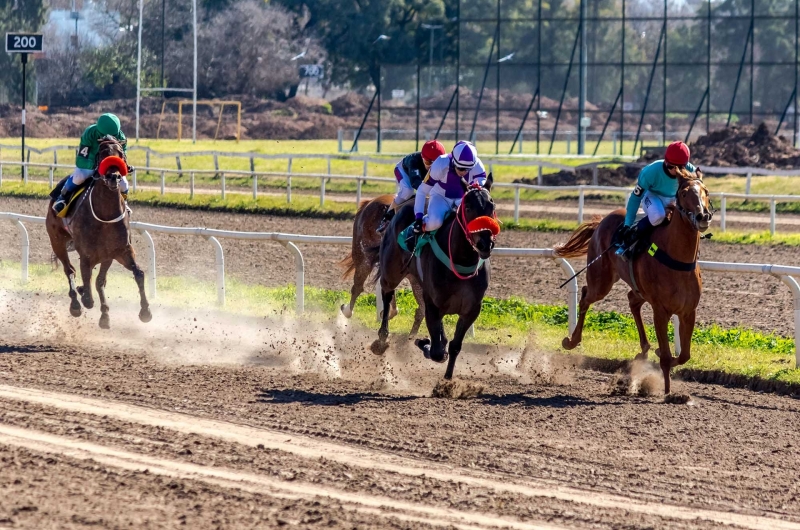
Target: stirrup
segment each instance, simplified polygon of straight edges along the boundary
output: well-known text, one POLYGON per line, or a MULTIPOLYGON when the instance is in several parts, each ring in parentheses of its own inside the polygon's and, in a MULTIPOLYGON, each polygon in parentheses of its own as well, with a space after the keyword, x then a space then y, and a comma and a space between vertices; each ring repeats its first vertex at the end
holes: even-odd
POLYGON ((67 204, 66 200, 62 197, 55 201, 52 207, 53 211, 57 214, 61 213, 65 208, 67 204))

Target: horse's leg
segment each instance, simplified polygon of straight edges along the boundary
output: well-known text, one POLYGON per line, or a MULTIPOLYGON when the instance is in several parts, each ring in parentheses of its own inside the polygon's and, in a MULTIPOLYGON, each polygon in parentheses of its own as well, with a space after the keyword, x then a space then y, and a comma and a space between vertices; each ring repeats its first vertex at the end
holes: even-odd
POLYGON ((92 309, 94 305, 94 303, 91 283, 92 277, 92 265, 87 257, 80 256, 80 266, 83 285, 78 290, 81 295, 81 300, 85 308, 92 309))
POLYGON ((646 301, 632 290, 628 292, 629 305, 636 324, 637 329, 640 341, 641 352, 634 357, 638 360, 646 360, 651 346, 647 338, 642 318, 641 311, 642 306, 646 301))
POLYGON ((691 340, 695 324, 696 310, 692 310, 691 312, 684 315, 679 315, 679 336, 681 348, 681 351, 678 357, 672 361, 672 367, 684 364, 690 360, 691 340))
POLYGON ((140 298, 140 310, 139 315, 140 321, 147 323, 152 319, 152 315, 149 309, 149 304, 146 297, 145 288, 144 273, 135 261, 135 255, 132 247, 128 246, 123 255, 115 257, 117 261, 128 270, 132 271, 139 290, 140 298))
POLYGON ((422 287, 413 277, 409 276, 409 281, 416 301, 418 306, 415 312, 412 326, 409 335, 413 337, 417 335, 420 326, 425 314, 425 305, 422 293, 422 287))
POLYGON ((445 379, 452 379, 455 363, 461 349, 464 337, 477 318, 480 312, 480 305, 477 312, 459 316, 453 338, 449 345, 448 351, 449 355, 448 364, 445 375, 445 379))
POLYGON ((418 339, 414 342, 423 352, 425 357, 439 363, 443 362, 447 359, 447 355, 444 344, 445 342, 442 318, 439 310, 431 300, 425 298, 424 302, 425 312, 425 319, 430 338, 428 339, 418 339))
POLYGON ((109 307, 106 301, 105 290, 107 273, 114 260, 108 260, 101 263, 100 269, 96 281, 95 285, 101 305, 101 315, 99 325, 102 329, 110 329, 109 307))
POLYGON ((354 308, 358 296, 364 292, 364 285, 371 271, 367 263, 362 261, 357 264, 354 272, 353 285, 351 289, 351 296, 349 306, 343 303, 340 309, 346 318, 351 318, 354 308))
POLYGON ((660 364, 664 379, 665 394, 670 394, 670 371, 673 359, 671 354, 668 336, 668 324, 671 315, 661 307, 653 307, 653 311, 654 325, 659 347, 657 351, 660 359, 660 364))
MULTIPOLYGON (((378 339, 371 344, 370 348, 373 353, 377 355, 382 355, 388 349, 388 342, 387 342, 389 334, 388 326, 389 318, 389 311, 384 310, 381 315, 381 325, 378 334, 378 339)), ((383 307, 387 309, 393 298, 395 293, 394 289, 384 291, 385 287, 382 280, 382 295, 383 307)))
POLYGON ((71 300, 70 307, 70 314, 75 317, 81 316, 82 312, 81 305, 78 299, 78 295, 75 283, 75 276, 76 272, 69 258, 66 242, 60 240, 52 242, 53 251, 57 258, 62 264, 64 272, 68 279, 69 285, 69 296, 71 300))

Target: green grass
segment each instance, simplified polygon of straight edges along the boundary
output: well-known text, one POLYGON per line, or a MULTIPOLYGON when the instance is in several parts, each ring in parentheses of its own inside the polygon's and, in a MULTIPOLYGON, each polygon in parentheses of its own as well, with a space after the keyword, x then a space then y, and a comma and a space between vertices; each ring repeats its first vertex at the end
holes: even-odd
MULTIPOLYGON (((792 339, 740 328, 728 329, 713 326, 697 328, 693 336, 692 358, 685 368, 704 371, 718 371, 800 385, 800 370, 794 369, 794 343, 792 339)), ((503 299, 485 298, 481 315, 476 323, 476 336, 467 341, 483 344, 500 344, 517 347, 533 343, 538 350, 549 353, 563 353, 560 343, 567 330, 567 307, 528 303, 520 298, 503 299)), ((591 312, 587 315, 583 343, 577 352, 591 357, 614 360, 630 360, 638 350, 638 338, 632 317, 614 312, 591 312)), ((295 290, 293 286, 273 288, 246 284, 229 277, 226 281, 226 312, 247 315, 265 315, 292 312, 295 306, 295 290)), ((179 307, 190 310, 213 307, 216 300, 216 289, 213 283, 178 277, 163 277, 158 279, 158 298, 156 307, 179 307)), ((0 289, 63 294, 65 309, 67 304, 65 280, 60 270, 53 271, 48 265, 30 265, 30 282, 23 284, 19 279, 19 264, 0 260, 0 289)), ((339 305, 350 298, 347 292, 307 287, 305 294, 307 317, 318 322, 336 319, 339 305)), ((416 304, 410 291, 400 290, 397 295, 398 317, 391 321, 390 330, 395 333, 406 333, 410 328, 416 304)), ((109 279, 108 295, 112 298, 135 302, 138 296, 133 288, 121 290, 120 285, 133 285, 129 275, 112 269, 109 279)), ((363 295, 357 302, 353 318, 365 326, 376 329, 375 295, 363 295)), ((445 322, 448 334, 453 334, 455 317, 448 317, 445 322)), ((657 343, 651 326, 647 330, 650 343, 657 343)))
MULTIPOLYGON (((352 219, 357 211, 355 203, 328 201, 321 208, 317 197, 295 194, 291 203, 287 203, 284 197, 260 196, 256 202, 248 195, 228 194, 223 201, 220 195, 198 194, 193 198, 181 193, 167 193, 163 195, 153 191, 141 191, 130 195, 130 201, 133 206, 138 204, 157 207, 274 215, 337 219, 352 219)), ((791 234, 780 233, 771 236, 768 231, 751 233, 735 231, 720 232, 715 230, 713 238, 715 242, 734 244, 800 246, 800 234, 791 234)), ((501 221, 503 230, 517 230, 535 232, 562 232, 566 234, 577 228, 578 222, 558 220, 521 218, 517 223, 508 217, 502 217, 501 221)), ((25 185, 18 181, 5 181, 0 188, 0 196, 42 199, 47 198, 50 190, 46 184, 32 183, 25 185)))

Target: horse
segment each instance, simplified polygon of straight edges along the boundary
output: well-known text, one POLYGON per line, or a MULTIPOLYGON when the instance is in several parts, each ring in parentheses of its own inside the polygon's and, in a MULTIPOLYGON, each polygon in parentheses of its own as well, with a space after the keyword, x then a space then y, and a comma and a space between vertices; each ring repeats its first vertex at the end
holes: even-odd
MULTIPOLYGON (((394 199, 394 195, 382 195, 371 200, 365 200, 361 202, 354 220, 351 252, 343 259, 339 263, 345 270, 342 276, 343 280, 353 275, 353 283, 349 305, 343 303, 340 308, 343 315, 347 318, 351 317, 358 296, 364 292, 364 285, 377 264, 378 258, 378 251, 382 234, 378 233, 377 229, 383 216, 394 199)), ((421 287, 414 278, 409 277, 411 288, 418 305, 414 315, 414 320, 409 335, 416 336, 424 316, 424 305, 421 287)), ((397 314, 396 303, 393 298, 389 318, 393 318, 397 314)))
MULTIPOLYGON (((437 231, 427 235, 431 242, 423 246, 418 254, 404 250, 398 243, 398 235, 415 221, 414 208, 409 205, 400 210, 387 228, 380 245, 378 274, 384 307, 388 307, 394 297, 396 287, 407 274, 422 286, 426 326, 430 339, 417 339, 415 343, 427 358, 440 363, 448 361, 444 379, 452 379, 455 363, 462 346, 464 336, 480 314, 482 301, 489 284, 490 268, 489 259, 495 244, 496 237, 500 230, 495 214, 495 206, 490 194, 493 181, 490 173, 483 187, 474 184, 469 186, 461 179, 464 195, 454 215, 449 216, 437 231), (446 352, 447 341, 441 318, 450 314, 459 315, 455 332, 446 352)), ((378 338, 372 345, 372 351, 379 354, 386 351, 388 335, 388 312, 384 312, 378 338)))
POLYGON ((96 281, 96 286, 101 306, 100 328, 110 329, 109 307, 105 295, 106 275, 114 259, 133 273, 140 295, 140 306, 139 319, 143 322, 149 322, 152 318, 144 288, 144 273, 135 261, 135 253, 130 242, 129 212, 122 197, 119 186, 123 171, 127 170, 124 151, 120 142, 110 136, 101 140, 96 162, 98 169, 108 157, 117 157, 111 163, 118 162, 107 169, 103 175, 97 170, 87 188, 71 207, 71 211, 66 219, 58 218, 52 208, 54 198, 50 202, 47 212, 46 227, 55 256, 61 262, 69 283, 70 314, 75 317, 81 316, 82 310, 77 298, 79 293, 84 307, 90 310, 94 305, 91 284, 93 268, 99 264, 100 268, 96 281), (75 287, 75 270, 70 261, 68 249, 71 242, 80 257, 80 267, 83 285, 75 287))
POLYGON ((624 222, 625 212, 622 208, 602 218, 597 218, 578 227, 566 243, 555 247, 555 254, 566 259, 587 255, 588 262, 586 284, 582 289, 577 326, 571 336, 563 339, 562 346, 567 350, 573 350, 581 341, 585 316, 591 304, 603 299, 620 278, 629 285, 628 300, 637 328, 641 349, 635 359, 646 360, 650 348, 641 315, 641 307, 646 302, 651 305, 658 344, 656 352, 663 373, 665 394, 670 394, 670 369, 685 364, 690 358, 691 342, 702 285, 701 275, 697 262, 701 234, 707 230, 714 213, 706 186, 697 174, 680 169, 678 190, 675 205, 668 207, 668 218, 651 233, 648 251, 627 262, 609 251, 615 233, 624 222), (671 355, 668 337, 668 323, 673 314, 679 318, 680 354, 676 359, 671 355))

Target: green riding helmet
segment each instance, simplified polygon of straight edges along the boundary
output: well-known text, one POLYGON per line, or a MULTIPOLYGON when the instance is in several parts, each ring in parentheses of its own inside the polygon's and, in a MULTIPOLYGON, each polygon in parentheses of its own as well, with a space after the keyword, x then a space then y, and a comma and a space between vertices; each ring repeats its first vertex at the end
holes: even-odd
POLYGON ((103 135, 109 135, 117 138, 120 134, 121 126, 119 118, 115 114, 107 113, 100 116, 97 121, 97 130, 103 135))

